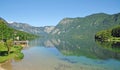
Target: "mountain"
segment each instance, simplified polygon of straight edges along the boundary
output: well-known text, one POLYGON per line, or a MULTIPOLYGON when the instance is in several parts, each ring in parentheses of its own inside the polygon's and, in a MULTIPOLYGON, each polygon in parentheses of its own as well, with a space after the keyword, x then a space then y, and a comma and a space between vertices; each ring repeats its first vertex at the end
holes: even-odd
POLYGON ((14 39, 19 36, 19 40, 25 40, 28 39, 26 40, 31 39, 36 37, 36 36, 32 34, 31 34, 21 31, 16 30, 8 26, 8 24, 4 19, 0 18, 0 33, 1 37, 0 35, 0 40, 3 39, 14 39))
POLYGON ((8 24, 9 26, 18 30, 27 32, 33 34, 40 35, 44 35, 42 36, 49 34, 51 31, 52 30, 54 29, 54 26, 50 26, 40 27, 35 27, 30 25, 26 23, 23 23, 13 22, 8 24))
POLYGON ((86 38, 86 39, 90 37, 94 37, 95 33, 101 30, 107 29, 114 26, 120 25, 120 13, 111 15, 103 13, 96 13, 98 14, 93 14, 85 17, 69 18, 65 18, 58 23, 58 25, 54 28, 55 29, 51 31, 51 35, 57 35, 61 37, 70 38, 77 38, 82 39, 86 38))
POLYGON ((87 38, 86 39, 91 37, 95 37, 94 36, 98 31, 110 28, 114 26, 120 25, 120 13, 110 15, 108 14, 102 13, 99 13, 95 14, 89 15, 85 17, 83 17, 69 18, 65 18, 60 21, 56 26, 52 26, 38 27, 34 27, 24 23, 20 23, 14 22, 9 24, 9 26, 18 30, 24 31, 30 33, 39 35, 46 36, 46 35, 51 37, 51 36, 55 37, 72 38, 83 39, 87 38))

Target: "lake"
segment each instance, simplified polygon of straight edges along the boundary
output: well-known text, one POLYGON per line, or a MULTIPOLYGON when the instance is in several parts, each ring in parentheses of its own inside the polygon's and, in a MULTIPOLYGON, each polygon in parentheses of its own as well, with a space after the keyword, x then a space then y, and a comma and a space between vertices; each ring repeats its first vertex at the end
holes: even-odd
MULTIPOLYGON (((115 48, 111 48, 111 46, 115 46, 116 45, 108 44, 103 44, 95 41, 91 39, 87 40, 83 39, 82 40, 66 39, 53 38, 51 39, 45 38, 47 39, 39 39, 33 40, 29 42, 29 47, 25 47, 22 51, 24 54, 24 58, 22 60, 18 60, 12 59, 7 61, 7 62, 0 64, 0 70, 119 70, 120 68, 120 51, 119 53, 120 48, 114 49, 115 48), (105 47, 105 46, 109 47, 108 49, 106 48, 105 47)), ((117 46, 120 46, 118 43, 117 46)))

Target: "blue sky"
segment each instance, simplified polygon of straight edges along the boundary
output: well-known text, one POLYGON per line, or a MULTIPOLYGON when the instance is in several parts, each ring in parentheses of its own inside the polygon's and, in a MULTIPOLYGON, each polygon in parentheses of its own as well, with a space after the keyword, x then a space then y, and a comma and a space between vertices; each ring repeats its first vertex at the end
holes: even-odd
POLYGON ((9 22, 13 21, 18 22, 27 23, 33 26, 47 26, 54 25, 54 26, 58 24, 60 20, 64 19, 62 18, 71 17, 71 18, 78 17, 82 17, 96 13, 104 13, 111 14, 120 13, 120 0, 0 0, 0 17, 1 17, 8 21, 9 22))

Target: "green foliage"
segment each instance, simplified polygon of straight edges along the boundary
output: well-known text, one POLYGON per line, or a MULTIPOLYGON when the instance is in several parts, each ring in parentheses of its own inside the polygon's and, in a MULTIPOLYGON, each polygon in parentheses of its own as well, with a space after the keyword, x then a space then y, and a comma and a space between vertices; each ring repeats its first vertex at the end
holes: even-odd
POLYGON ((9 48, 9 53, 10 52, 19 52, 23 49, 22 48, 21 46, 15 46, 13 45, 13 41, 12 40, 8 40, 5 42, 0 42, 0 52, 3 51, 8 51, 7 49, 9 48))
POLYGON ((120 26, 118 26, 112 29, 112 36, 115 37, 120 37, 120 26))
POLYGON ((105 49, 115 52, 120 53, 120 48, 119 45, 120 47, 120 42, 113 42, 115 41, 107 42, 108 41, 104 42, 100 41, 96 41, 97 44, 101 46, 99 47, 103 47, 105 49))
POLYGON ((0 42, 0 51, 2 51, 6 50, 6 45, 5 47, 4 42, 0 42))
POLYGON ((97 32, 95 36, 95 39, 102 40, 103 41, 108 40, 109 37, 110 39, 111 35, 111 30, 103 30, 98 32, 97 32))
POLYGON ((31 34, 21 31, 16 30, 12 28, 8 27, 7 22, 6 22, 2 19, 0 19, 0 33, 1 37, 0 35, 0 40, 5 39, 16 39, 16 37, 19 37, 19 40, 27 40, 32 39, 36 37, 38 36, 36 36, 31 34))
POLYGON ((19 31, 9 27, 7 22, 1 18, 0 19, 0 63, 10 59, 13 58, 18 59, 22 59, 24 56, 22 52, 21 54, 22 47, 20 46, 14 46, 13 44, 13 40, 18 40, 18 36, 19 38, 19 40, 29 40, 37 37, 37 36, 21 31, 19 31))
POLYGON ((120 25, 119 25, 115 27, 107 30, 103 30, 96 33, 95 35, 95 39, 103 41, 119 41, 120 37, 119 38, 120 34, 120 25))
POLYGON ((24 58, 24 54, 22 53, 16 53, 16 56, 13 58, 16 60, 20 60, 24 58))
POLYGON ((20 60, 24 58, 24 54, 20 52, 18 53, 10 53, 9 55, 5 56, 0 56, 0 63, 2 63, 10 59, 14 59, 13 58, 16 60, 20 60))
POLYGON ((14 41, 10 40, 6 41, 8 42, 0 42, 0 63, 4 62, 10 59, 14 58, 18 60, 19 58, 19 60, 23 58, 25 56, 23 55, 25 54, 21 53, 22 47, 20 46, 13 46, 13 43, 12 42, 14 41), (9 52, 9 56, 8 53, 8 51, 9 52), (9 48, 9 51, 8 50, 9 48))

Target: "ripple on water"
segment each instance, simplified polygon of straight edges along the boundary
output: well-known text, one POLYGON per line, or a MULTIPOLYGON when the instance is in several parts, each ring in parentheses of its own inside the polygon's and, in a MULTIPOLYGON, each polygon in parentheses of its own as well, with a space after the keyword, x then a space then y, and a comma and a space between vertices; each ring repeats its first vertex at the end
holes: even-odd
POLYGON ((75 63, 79 63, 77 61, 69 59, 64 57, 65 58, 60 58, 60 60, 66 61, 73 64, 75 63))

